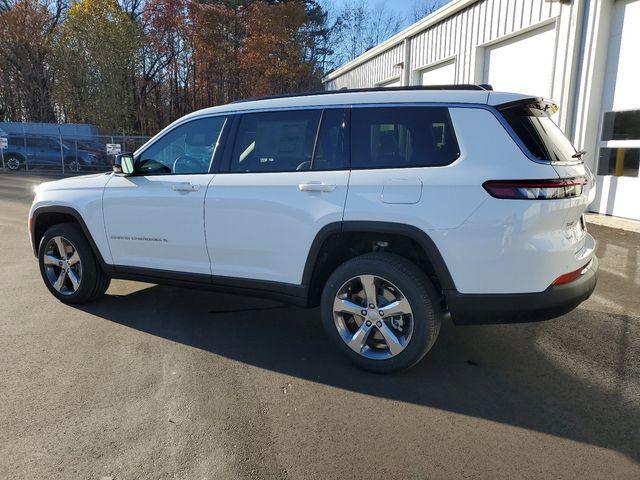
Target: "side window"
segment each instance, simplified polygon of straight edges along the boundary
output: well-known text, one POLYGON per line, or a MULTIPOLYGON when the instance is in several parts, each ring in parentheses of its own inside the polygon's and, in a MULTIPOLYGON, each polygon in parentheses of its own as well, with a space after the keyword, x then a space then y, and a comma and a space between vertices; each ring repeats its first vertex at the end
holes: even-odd
POLYGON ((339 170, 348 168, 349 164, 348 125, 348 110, 344 109, 326 109, 323 113, 313 161, 313 170, 339 170))
POLYGON ((165 174, 193 174, 208 173, 215 153, 219 138, 227 118, 218 116, 201 118, 187 122, 171 130, 145 150, 136 160, 136 171, 142 175, 165 174))
POLYGON ((441 166, 450 164, 461 155, 452 125, 448 109, 443 107, 384 107, 370 108, 353 108, 351 118, 352 168, 395 168, 441 166))
POLYGON ((320 115, 320 110, 302 110, 300 111, 281 111, 247 114, 242 115, 236 137, 230 168, 230 172, 290 172, 310 169, 320 115))

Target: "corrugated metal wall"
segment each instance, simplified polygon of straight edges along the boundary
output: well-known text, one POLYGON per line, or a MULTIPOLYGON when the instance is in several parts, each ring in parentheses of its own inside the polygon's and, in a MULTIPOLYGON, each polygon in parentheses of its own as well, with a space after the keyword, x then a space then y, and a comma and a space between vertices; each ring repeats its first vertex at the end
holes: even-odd
MULTIPOLYGON (((556 57, 552 96, 562 106, 566 106, 567 81, 573 59, 574 40, 572 36, 575 29, 571 27, 572 15, 578 1, 564 3, 546 0, 480 0, 408 39, 410 51, 410 65, 409 84, 419 83, 419 71, 448 58, 456 58, 456 83, 481 83, 483 79, 484 47, 539 26, 556 23, 556 57)), ((405 44, 401 43, 326 83, 327 89, 371 87, 404 74, 401 67, 393 67, 404 60, 405 44)), ((564 118, 569 113, 565 109, 564 118)))

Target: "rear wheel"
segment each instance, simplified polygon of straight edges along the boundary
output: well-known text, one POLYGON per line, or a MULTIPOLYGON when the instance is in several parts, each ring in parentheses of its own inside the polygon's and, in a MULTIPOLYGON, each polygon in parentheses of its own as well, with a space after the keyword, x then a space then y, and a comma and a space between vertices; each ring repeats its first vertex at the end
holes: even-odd
POLYGON ((89 302, 103 295, 109 286, 110 280, 103 272, 89 244, 79 226, 73 223, 65 223, 52 226, 46 231, 39 245, 39 262, 41 274, 46 286, 54 296, 64 303, 73 304, 80 304, 89 302))
POLYGON ((434 344, 440 330, 441 316, 438 297, 429 280, 417 266, 402 257, 387 253, 370 253, 353 259, 340 266, 329 278, 324 288, 321 303, 322 317, 325 331, 341 351, 362 368, 376 372, 389 372, 408 368, 420 361, 434 344))

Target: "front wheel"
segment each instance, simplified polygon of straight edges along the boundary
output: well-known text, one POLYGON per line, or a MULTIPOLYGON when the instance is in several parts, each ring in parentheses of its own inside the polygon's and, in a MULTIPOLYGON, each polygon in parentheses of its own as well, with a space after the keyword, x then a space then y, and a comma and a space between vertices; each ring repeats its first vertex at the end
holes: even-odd
POLYGON ((8 155, 5 160, 5 166, 8 170, 12 171, 16 171, 20 169, 22 165, 22 161, 21 158, 16 155, 8 155))
POLYGON ((82 231, 76 223, 64 223, 52 226, 45 233, 39 245, 38 257, 41 274, 46 286, 53 295, 64 303, 73 304, 80 304, 89 302, 96 299, 104 294, 109 286, 110 280, 103 271, 82 231))
POLYGON ((426 276, 416 265, 401 257, 390 253, 370 253, 352 259, 340 266, 330 277, 324 287, 321 302, 322 321, 326 332, 333 343, 357 365, 367 370, 384 373, 405 369, 414 365, 422 359, 434 344, 439 333, 441 322, 440 302, 432 285, 426 276))

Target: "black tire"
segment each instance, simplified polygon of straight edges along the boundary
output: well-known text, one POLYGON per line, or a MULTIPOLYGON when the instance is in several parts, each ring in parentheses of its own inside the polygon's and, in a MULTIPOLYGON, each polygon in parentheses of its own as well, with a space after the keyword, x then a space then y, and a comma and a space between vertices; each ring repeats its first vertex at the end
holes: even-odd
POLYGON ((11 154, 6 156, 4 160, 5 168, 10 171, 17 171, 21 169, 23 165, 23 159, 18 155, 11 154))
POLYGON ((82 304, 90 302, 102 296, 108 288, 110 283, 110 278, 104 273, 80 227, 74 223, 63 223, 52 226, 46 231, 39 244, 38 257, 41 275, 45 284, 51 293, 60 301, 67 304, 82 304), (75 292, 65 295, 56 290, 47 276, 44 258, 46 251, 46 247, 51 239, 58 236, 63 237, 73 244, 79 256, 82 267, 82 274, 79 286, 75 292))
POLYGON ((361 255, 346 262, 335 270, 325 284, 322 295, 320 308, 324 328, 331 341, 354 363, 364 369, 378 373, 387 373, 409 368, 419 362, 433 346, 439 334, 442 316, 439 297, 429 279, 415 264, 395 254, 380 252, 361 255), (341 337, 334 321, 333 303, 338 291, 349 279, 366 274, 382 277, 397 286, 409 302, 413 313, 413 332, 409 341, 403 351, 390 358, 381 360, 368 358, 352 350, 341 337))
POLYGON ((70 158, 65 160, 65 170, 70 172, 77 173, 81 171, 82 167, 82 163, 78 160, 74 158, 70 158))

